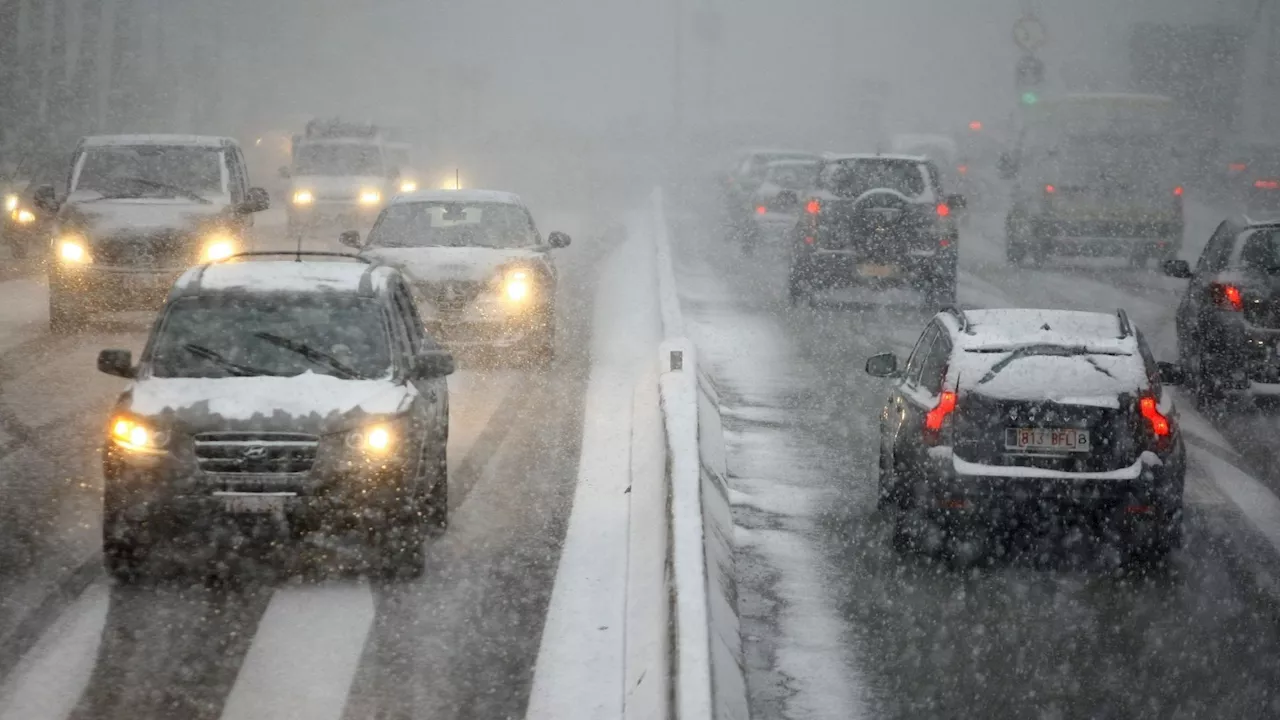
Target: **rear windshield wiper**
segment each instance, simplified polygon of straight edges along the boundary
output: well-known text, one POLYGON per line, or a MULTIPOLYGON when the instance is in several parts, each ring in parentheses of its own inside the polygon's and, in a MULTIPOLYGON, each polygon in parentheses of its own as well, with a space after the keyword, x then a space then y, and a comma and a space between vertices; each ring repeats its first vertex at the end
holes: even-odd
MULTIPOLYGON (((1018 348, 1010 352, 1007 356, 996 362, 978 382, 979 385, 987 383, 991 380, 1010 364, 1019 359, 1034 356, 1045 356, 1068 357, 1087 356, 1091 354, 1089 349, 1082 347, 1073 347, 1054 345, 1030 345, 1018 348)), ((1096 362, 1089 358, 1094 367, 1109 375, 1109 373, 1098 366, 1096 362)))
POLYGON ((253 336, 296 353, 317 364, 327 367, 345 379, 364 379, 359 372, 329 354, 316 349, 307 344, 272 333, 264 332, 258 332, 253 336))
POLYGON ((204 346, 189 343, 181 346, 186 350, 196 356, 213 363, 226 370, 232 375, 241 377, 262 376, 278 376, 282 374, 232 362, 219 353, 204 346))

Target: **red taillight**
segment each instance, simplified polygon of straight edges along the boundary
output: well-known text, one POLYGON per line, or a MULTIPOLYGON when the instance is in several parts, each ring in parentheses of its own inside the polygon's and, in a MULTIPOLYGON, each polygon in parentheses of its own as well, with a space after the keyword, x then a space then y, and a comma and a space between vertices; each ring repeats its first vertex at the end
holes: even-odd
POLYGON ((1045 194, 1052 194, 1056 193, 1056 187, 1050 183, 1045 186, 1045 194))
POLYGON ((819 214, 821 210, 821 203, 815 199, 807 201, 806 208, 806 213, 814 215, 819 214))
POLYGON ((1228 166, 1229 170, 1233 172, 1242 172, 1246 170, 1248 166, 1244 163, 1229 163, 1228 166))
POLYGON ((756 207, 756 214, 763 215, 767 213, 767 209, 765 205, 761 205, 756 207))
POLYGON ((926 414, 925 421, 926 430, 934 432, 940 431, 945 420, 948 415, 955 410, 957 400, 955 391, 943 391, 939 398, 938 404, 926 414))
POLYGON ((1154 434, 1159 438, 1168 437, 1171 430, 1169 420, 1158 411, 1156 399, 1151 396, 1144 396, 1140 398, 1140 410, 1142 415, 1149 423, 1154 434))
POLYGON ((815 243, 815 238, 811 236, 807 236, 804 238, 804 242, 809 245, 814 245, 815 243))
POLYGON ((952 242, 950 238, 941 238, 939 241, 939 246, 943 248, 951 247, 952 242))
POLYGON ((1184 188, 1181 186, 1176 186, 1173 191, 1173 194, 1177 197, 1182 197, 1184 193, 1184 188))
POLYGON ((939 203, 936 208, 936 211, 939 217, 947 217, 952 213, 948 205, 944 203, 939 203))
POLYGON ((967 175, 968 167, 967 165, 961 165, 957 168, 959 175, 967 175))
POLYGON ((1273 190, 1280 189, 1280 181, 1274 180, 1259 180, 1254 183, 1255 188, 1269 190, 1273 190))
POLYGON ((1239 287, 1231 284, 1222 284, 1216 283, 1210 286, 1210 291, 1215 305, 1220 309, 1232 311, 1241 311, 1243 308, 1243 302, 1242 293, 1239 287))
POLYGON ((969 129, 976 132, 983 130, 983 122, 974 120, 969 123, 969 129))

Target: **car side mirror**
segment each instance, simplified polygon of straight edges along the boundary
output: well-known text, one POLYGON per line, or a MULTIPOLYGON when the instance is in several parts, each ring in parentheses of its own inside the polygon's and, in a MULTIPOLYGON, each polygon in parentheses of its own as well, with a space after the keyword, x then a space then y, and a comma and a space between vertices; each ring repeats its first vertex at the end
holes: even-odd
POLYGON ((52 214, 58 212, 59 206, 56 196, 56 191, 53 185, 42 185, 35 189, 33 196, 33 203, 37 208, 52 214))
POLYGON ((245 201, 241 203, 237 208, 237 212, 241 214, 251 214, 267 210, 270 206, 270 201, 268 192, 264 189, 260 187, 250 187, 247 192, 245 201))
POLYGON ((1177 386, 1185 384, 1185 374, 1182 368, 1177 364, 1166 362, 1157 362, 1157 367, 1161 383, 1166 385, 1177 386))
POLYGON ((562 232, 554 231, 548 235, 548 243, 553 248, 563 248, 567 247, 571 244, 571 240, 570 236, 562 232))
POLYGON ((872 356, 867 359, 865 369, 866 373, 874 377, 888 378, 898 376, 898 361, 895 355, 891 353, 883 353, 872 356))
POLYGON ((123 349, 106 349, 100 351, 97 361, 97 368, 100 372, 110 375, 127 379, 133 379, 136 374, 132 361, 131 351, 123 349))
POLYGON ((1164 261, 1162 268, 1165 275, 1179 279, 1189 279, 1193 277, 1193 274, 1189 264, 1186 260, 1179 259, 1164 261))
POLYGON ((446 377, 454 373, 456 368, 453 356, 448 351, 427 351, 418 355, 415 359, 413 373, 416 378, 425 380, 446 377))
POLYGON ((362 244, 360 234, 357 230, 349 230, 341 233, 339 237, 339 243, 345 246, 356 249, 362 249, 362 244))
POLYGON ((291 173, 290 169, 286 166, 280 166, 278 170, 278 174, 280 178, 284 179, 288 179, 291 177, 291 173))

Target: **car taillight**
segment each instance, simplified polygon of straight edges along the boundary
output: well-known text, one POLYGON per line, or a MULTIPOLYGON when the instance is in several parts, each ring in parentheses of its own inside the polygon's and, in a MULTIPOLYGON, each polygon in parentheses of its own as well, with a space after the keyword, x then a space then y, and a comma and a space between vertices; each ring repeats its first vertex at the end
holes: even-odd
POLYGON ((960 175, 966 175, 968 171, 968 165, 959 165, 957 169, 960 175))
POLYGON ((955 410, 957 402, 956 392, 952 391, 943 391, 940 396, 937 405, 925 415, 925 430, 935 433, 940 431, 946 418, 955 410))
POLYGON ((1228 166, 1229 170, 1233 172, 1242 172, 1246 170, 1248 166, 1244 163, 1229 163, 1228 166))
POLYGON ((821 210, 821 203, 815 199, 810 199, 806 205, 806 211, 808 214, 815 215, 819 214, 821 210))
POLYGON ((1174 196, 1178 197, 1182 197, 1184 193, 1184 188, 1181 186, 1176 186, 1173 191, 1174 196))
POLYGON ((949 238, 944 237, 944 238, 939 239, 939 246, 942 248, 947 248, 951 246, 952 240, 949 238))
POLYGON ((948 205, 944 203, 939 203, 936 207, 936 212, 939 217, 947 217, 952 213, 948 205))
POLYGON ((763 215, 767 213, 767 209, 765 205, 758 205, 755 210, 757 215, 763 215))
POLYGON ((1267 190, 1273 190, 1280 189, 1280 181, 1274 180, 1257 180, 1254 184, 1255 188, 1267 190))
POLYGON ((1171 427, 1168 418, 1158 411, 1156 398, 1148 395, 1140 398, 1139 404, 1141 414, 1148 422, 1152 431, 1157 438, 1167 438, 1171 432, 1171 427))
POLYGON ((1214 303, 1219 309, 1234 311, 1241 311, 1243 308, 1243 302, 1242 293, 1239 287, 1235 285, 1229 284, 1214 283, 1210 287, 1210 293, 1214 303))
POLYGON ((1056 187, 1051 184, 1046 184, 1044 190, 1046 194, 1052 194, 1056 193, 1056 187))

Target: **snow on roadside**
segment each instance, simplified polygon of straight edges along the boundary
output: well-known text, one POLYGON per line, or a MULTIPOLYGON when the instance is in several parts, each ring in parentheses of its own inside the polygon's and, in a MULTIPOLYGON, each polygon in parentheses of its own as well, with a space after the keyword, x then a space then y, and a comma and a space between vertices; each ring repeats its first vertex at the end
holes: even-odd
POLYGON ((856 718, 868 716, 866 691, 857 659, 850 651, 850 628, 844 625, 823 575, 823 563, 817 546, 817 514, 836 494, 817 461, 821 449, 796 429, 788 399, 792 390, 806 385, 816 372, 794 353, 773 319, 738 311, 718 312, 736 304, 727 288, 706 269, 694 278, 687 264, 680 274, 686 325, 721 393, 735 520, 741 522, 742 512, 763 517, 759 527, 737 527, 734 534, 741 553, 755 554, 771 577, 768 588, 760 588, 761 577, 739 577, 740 602, 749 667, 761 649, 751 649, 750 626, 764 620, 753 615, 751 604, 774 605, 767 614, 777 623, 768 640, 774 644, 771 670, 782 678, 771 687, 762 687, 749 680, 753 708, 777 708, 777 715, 789 718, 856 718), (691 312, 687 298, 697 296, 697 309, 691 312))

